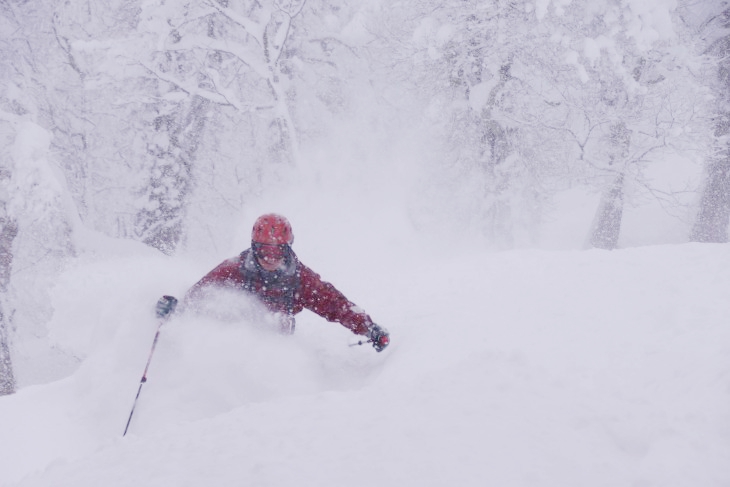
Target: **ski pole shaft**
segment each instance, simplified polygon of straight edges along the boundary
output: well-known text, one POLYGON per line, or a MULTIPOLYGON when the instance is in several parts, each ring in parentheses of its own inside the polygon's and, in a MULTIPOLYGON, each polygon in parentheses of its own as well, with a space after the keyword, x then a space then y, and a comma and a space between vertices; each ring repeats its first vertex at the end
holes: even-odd
POLYGON ((161 328, 165 321, 166 320, 160 318, 156 333, 154 337, 150 353, 140 382, 139 387, 132 406, 129 417, 124 430, 123 436, 125 436, 128 430, 136 405, 138 399, 141 393, 142 387, 147 380, 147 374, 158 339, 160 334, 161 328))

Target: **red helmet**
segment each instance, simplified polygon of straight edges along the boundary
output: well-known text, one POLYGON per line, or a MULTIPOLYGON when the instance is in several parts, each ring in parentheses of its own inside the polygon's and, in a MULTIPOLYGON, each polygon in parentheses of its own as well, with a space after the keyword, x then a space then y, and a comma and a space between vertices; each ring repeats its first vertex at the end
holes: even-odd
POLYGON ((276 214, 266 214, 259 217, 254 224, 252 232, 252 242, 272 245, 291 244, 293 241, 293 234, 291 226, 288 220, 283 216, 276 214))

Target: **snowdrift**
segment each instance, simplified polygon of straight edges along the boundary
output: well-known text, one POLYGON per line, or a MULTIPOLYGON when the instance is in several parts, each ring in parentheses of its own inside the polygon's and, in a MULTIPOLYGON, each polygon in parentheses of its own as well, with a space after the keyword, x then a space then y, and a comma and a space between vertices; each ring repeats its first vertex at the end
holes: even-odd
POLYGON ((54 312, 50 335, 60 349, 78 358, 78 367, 63 380, 24 388, 12 396, 0 398, 0 486, 185 486, 189 485, 314 486, 490 485, 511 486, 725 486, 730 484, 730 301, 730 246, 687 244, 612 251, 518 251, 417 257, 397 268, 389 261, 363 263, 333 276, 323 273, 392 333, 393 345, 380 355, 367 346, 347 346, 356 340, 347 330, 306 312, 299 316, 296 335, 281 337, 250 318, 182 316, 165 325, 127 437, 121 437, 156 328, 151 306, 162 293, 182 294, 207 268, 181 258, 80 259, 65 272, 53 293, 54 312))

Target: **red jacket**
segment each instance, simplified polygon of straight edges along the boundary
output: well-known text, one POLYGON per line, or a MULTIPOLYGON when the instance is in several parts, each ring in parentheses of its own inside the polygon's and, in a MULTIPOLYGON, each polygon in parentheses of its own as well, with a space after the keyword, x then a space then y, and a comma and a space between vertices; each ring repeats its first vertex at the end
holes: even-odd
POLYGON ((284 271, 269 274, 259 266, 250 249, 236 257, 226 260, 207 274, 188 291, 185 300, 189 302, 200 298, 202 289, 208 286, 216 286, 239 289, 257 296, 271 311, 295 315, 305 308, 333 322, 338 322, 355 333, 365 335, 373 321, 365 312, 350 301, 331 284, 322 280, 319 275, 300 262, 293 251, 284 271))

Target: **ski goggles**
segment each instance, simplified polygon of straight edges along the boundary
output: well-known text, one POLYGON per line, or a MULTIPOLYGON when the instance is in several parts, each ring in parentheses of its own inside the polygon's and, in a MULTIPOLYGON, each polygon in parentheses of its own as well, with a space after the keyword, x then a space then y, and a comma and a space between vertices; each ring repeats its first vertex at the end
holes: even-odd
POLYGON ((268 262, 275 262, 285 260, 289 253, 289 244, 270 244, 252 243, 252 249, 254 254, 258 259, 262 259, 268 262))

